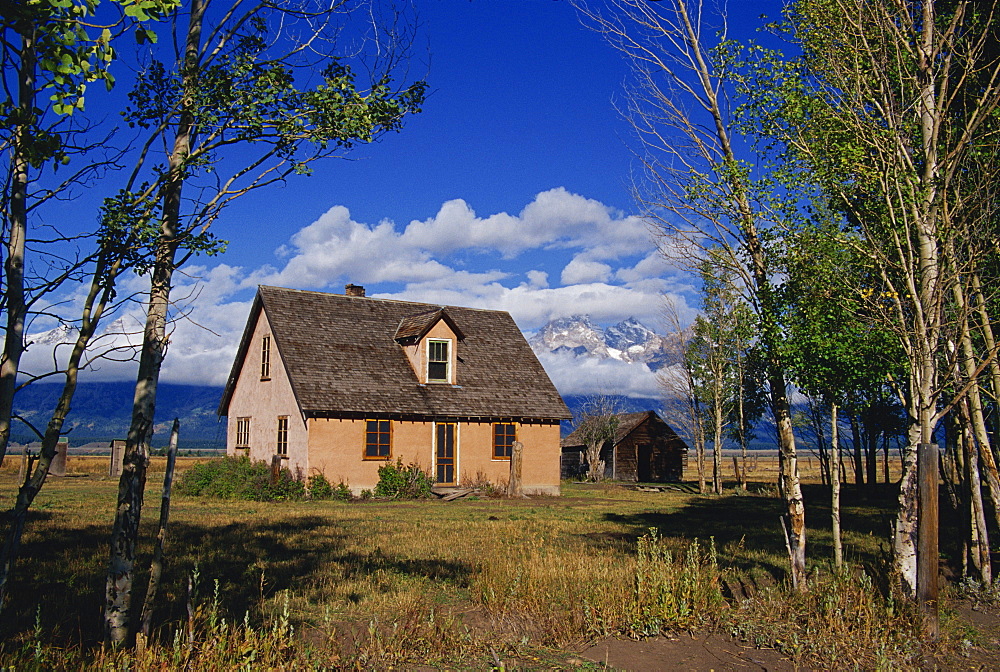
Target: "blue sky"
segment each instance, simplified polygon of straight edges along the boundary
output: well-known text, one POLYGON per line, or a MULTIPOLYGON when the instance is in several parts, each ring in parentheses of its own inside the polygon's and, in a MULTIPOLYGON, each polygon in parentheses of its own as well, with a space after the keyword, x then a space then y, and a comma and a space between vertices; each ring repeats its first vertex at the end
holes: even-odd
MULTIPOLYGON (((612 324, 633 315, 653 328, 660 328, 663 296, 671 297, 689 317, 698 303, 691 277, 660 258, 645 223, 637 217, 630 190, 638 168, 628 125, 614 109, 628 74, 627 65, 602 37, 582 26, 570 4, 562 0, 416 0, 419 28, 409 75, 428 79, 429 93, 423 112, 408 119, 402 131, 352 151, 347 159, 318 164, 312 176, 250 195, 225 211, 213 230, 230 244, 224 256, 190 262, 174 295, 191 297, 184 304, 188 318, 177 323, 163 378, 175 382, 223 384, 257 283, 341 293, 347 281, 366 286, 368 295, 509 310, 523 331, 531 332, 553 317, 589 313, 597 324, 612 324)), ((572 362, 546 363, 563 393, 578 393, 595 380, 595 372, 574 376, 572 362)), ((748 36, 760 23, 761 8, 775 3, 746 3, 730 8, 732 32, 748 36)), ((636 383, 607 371, 620 393, 655 394, 650 377, 636 383)), ((105 364, 95 378, 127 378, 135 374, 128 365, 105 364)), ((142 322, 136 305, 119 320, 127 332, 142 322)))

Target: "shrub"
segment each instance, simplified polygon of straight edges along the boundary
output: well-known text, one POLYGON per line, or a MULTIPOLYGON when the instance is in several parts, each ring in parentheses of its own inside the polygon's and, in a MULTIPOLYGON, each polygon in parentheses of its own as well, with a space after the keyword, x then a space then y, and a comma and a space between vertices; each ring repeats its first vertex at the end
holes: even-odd
POLYGON ((404 465, 400 459, 394 464, 388 463, 378 468, 379 481, 374 490, 374 497, 397 499, 409 499, 426 498, 431 496, 431 488, 433 484, 430 476, 415 464, 404 465))
POLYGON ((322 474, 314 474, 309 477, 307 484, 307 490, 311 499, 324 500, 333 498, 333 487, 327 478, 322 474))
POLYGON ((337 486, 333 486, 327 478, 322 474, 318 473, 309 477, 306 488, 311 499, 324 500, 333 499, 343 501, 348 501, 353 498, 350 488, 341 481, 337 486))
POLYGON ((257 496, 249 498, 258 501, 290 501, 302 499, 306 496, 305 484, 294 477, 289 469, 283 468, 279 473, 278 478, 272 483, 269 474, 261 489, 257 492, 257 496))
POLYGON ((276 481, 272 484, 270 467, 264 462, 253 462, 246 456, 235 457, 228 456, 194 465, 183 474, 175 487, 178 493, 188 495, 259 501, 283 501, 301 499, 305 494, 305 485, 297 480, 287 468, 281 470, 276 481))
POLYGON ((353 497, 351 490, 345 483, 341 482, 333 489, 332 498, 334 499, 344 501, 350 501, 353 497))

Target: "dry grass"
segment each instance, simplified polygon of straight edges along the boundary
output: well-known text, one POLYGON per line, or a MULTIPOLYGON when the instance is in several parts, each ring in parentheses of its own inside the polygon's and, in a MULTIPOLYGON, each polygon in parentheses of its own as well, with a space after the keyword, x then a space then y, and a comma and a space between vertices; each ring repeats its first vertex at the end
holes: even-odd
MULTIPOLYGON (((776 483, 779 472, 779 460, 775 450, 752 451, 748 458, 748 480, 758 482, 776 483)), ((818 484, 822 482, 819 459, 809 450, 799 450, 798 465, 802 482, 809 484, 818 484)), ((733 460, 734 451, 726 450, 722 463, 725 483, 734 483, 738 481, 733 460)), ((891 451, 889 459, 889 473, 891 482, 897 482, 901 473, 901 459, 896 451, 891 451)), ((695 457, 690 455, 684 473, 684 481, 697 481, 697 469, 695 457)), ((845 452, 843 463, 847 483, 854 483, 853 463, 845 452)), ((877 478, 880 483, 884 482, 884 468, 882 455, 880 452, 877 465, 877 478)), ((706 478, 711 481, 711 449, 706 455, 706 478)))
MULTIPOLYGON (((67 477, 71 478, 84 476, 96 478, 107 477, 111 460, 108 456, 76 455, 71 454, 67 462, 67 477)), ((0 469, 0 479, 6 476, 14 479, 21 468, 22 456, 19 454, 7 455, 0 469)), ((166 456, 151 456, 148 472, 151 478, 162 478, 166 465, 166 456)), ((207 461, 214 458, 204 457, 177 457, 177 470, 182 472, 194 464, 207 461)), ((2 484, 7 480, 0 480, 2 484)))
MULTIPOLYGON (((785 647, 804 665, 831 652, 854 665, 907 664, 914 652, 907 635, 912 614, 886 606, 880 540, 886 538, 888 518, 877 504, 845 501, 846 555, 870 585, 863 603, 848 583, 823 578, 831 554, 821 487, 808 488, 811 557, 819 602, 801 602, 784 591, 786 559, 778 521, 782 503, 767 496, 702 497, 683 492, 639 493, 609 484, 593 486, 566 485, 561 498, 443 502, 302 502, 270 504, 175 497, 162 605, 155 616, 157 644, 139 657, 97 649, 104 566, 117 484, 80 464, 81 476, 51 480, 39 496, 27 532, 7 618, 0 631, 0 666, 77 668, 132 665, 136 670, 181 665, 196 669, 238 667, 254 656, 257 665, 292 668, 317 666, 377 669, 418 664, 485 666, 533 646, 565 646, 608 634, 641 636, 680 629, 756 624, 737 633, 769 645, 809 640, 809 646, 785 647), (187 588, 190 576, 196 575, 194 595, 187 588)), ((154 465, 147 492, 143 550, 148 553, 158 499, 154 465)), ((8 509, 15 493, 15 473, 0 471, 0 508, 8 509)))

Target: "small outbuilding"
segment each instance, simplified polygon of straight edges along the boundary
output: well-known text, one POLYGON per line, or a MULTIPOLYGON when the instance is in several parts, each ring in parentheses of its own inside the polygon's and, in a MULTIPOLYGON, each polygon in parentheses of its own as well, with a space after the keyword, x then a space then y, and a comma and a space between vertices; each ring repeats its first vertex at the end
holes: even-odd
MULTIPOLYGON (((687 460, 688 446, 654 410, 634 413, 622 414, 613 441, 606 442, 600 453, 605 465, 605 477, 620 480, 643 482, 673 482, 681 480, 687 460)), ((579 477, 586 473, 586 447, 576 431, 561 440, 561 469, 563 479, 579 477)))

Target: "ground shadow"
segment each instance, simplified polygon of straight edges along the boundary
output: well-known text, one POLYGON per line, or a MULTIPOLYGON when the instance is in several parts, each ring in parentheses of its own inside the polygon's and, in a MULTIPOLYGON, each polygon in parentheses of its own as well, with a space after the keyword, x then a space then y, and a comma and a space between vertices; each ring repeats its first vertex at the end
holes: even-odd
MULTIPOLYGON (((767 572, 775 582, 786 581, 788 573, 787 553, 781 518, 787 511, 784 500, 769 494, 727 494, 720 497, 708 496, 694 497, 679 509, 667 512, 655 510, 655 505, 646 511, 624 514, 611 512, 604 515, 605 520, 621 526, 622 531, 595 535, 581 535, 595 545, 635 548, 635 541, 654 528, 660 536, 687 539, 714 540, 721 567, 746 572, 767 572)), ((844 534, 866 539, 863 547, 846 544, 850 559, 866 568, 870 573, 884 575, 896 492, 891 488, 859 490, 845 485, 841 502, 841 523, 844 534)), ((832 562, 831 499, 829 486, 802 485, 806 509, 807 533, 807 557, 813 566, 832 562)), ((750 493, 768 490, 761 484, 751 484, 750 493)), ((656 493, 651 493, 651 503, 655 502, 656 493)))
MULTIPOLYGON (((249 521, 216 526, 179 522, 170 525, 168 554, 154 623, 178 623, 186 619, 188 603, 208 607, 217 595, 221 615, 230 621, 241 621, 247 612, 254 623, 264 601, 287 589, 299 592, 335 564, 343 576, 404 575, 468 585, 472 569, 467 563, 433 559, 407 559, 378 548, 367 554, 347 550, 350 535, 344 520, 337 524, 317 515, 272 521, 249 521)), ((92 645, 103 640, 102 617, 108 556, 109 527, 93 525, 83 527, 50 529, 44 538, 25 542, 0 626, 0 640, 10 642, 33 636, 56 645, 92 645)), ((151 525, 144 532, 134 594, 139 605, 145 594, 153 532, 151 525)))

